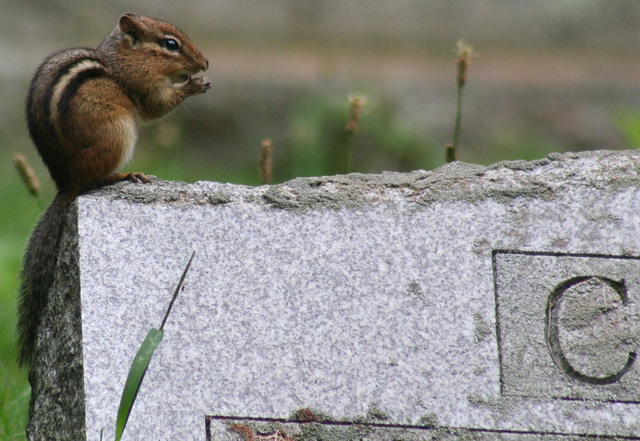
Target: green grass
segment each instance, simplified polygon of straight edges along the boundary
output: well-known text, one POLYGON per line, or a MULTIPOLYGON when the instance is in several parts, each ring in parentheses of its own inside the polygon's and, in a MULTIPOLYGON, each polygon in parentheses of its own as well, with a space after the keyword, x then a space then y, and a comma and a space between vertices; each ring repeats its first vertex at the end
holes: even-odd
POLYGON ((0 367, 0 439, 8 441, 15 440, 25 440, 24 429, 26 425, 28 404, 30 393, 25 376, 20 373, 9 373, 3 363, 0 367))
POLYGON ((14 332, 16 317, 16 293, 18 286, 18 277, 22 252, 29 233, 40 211, 34 199, 30 197, 11 167, 10 158, 2 158, 0 189, 0 223, 0 305, 0 376, 0 440, 26 440, 24 435, 29 399, 29 389, 26 371, 17 367, 14 332))
POLYGON ((613 111, 613 122, 623 133, 626 139, 627 144, 632 148, 636 148, 640 147, 640 109, 635 107, 625 106, 620 106, 613 111))

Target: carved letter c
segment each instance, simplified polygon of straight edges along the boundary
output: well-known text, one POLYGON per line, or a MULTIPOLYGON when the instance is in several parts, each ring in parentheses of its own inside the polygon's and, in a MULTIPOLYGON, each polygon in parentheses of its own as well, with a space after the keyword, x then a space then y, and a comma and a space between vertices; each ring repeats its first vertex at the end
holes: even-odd
POLYGON ((636 352, 629 352, 627 361, 623 368, 617 373, 603 377, 594 377, 586 375, 573 368, 565 356, 560 345, 558 324, 559 314, 559 306, 562 300, 564 293, 570 288, 589 279, 596 278, 602 281, 611 287, 620 297, 624 306, 628 303, 627 291, 624 280, 620 282, 612 280, 607 278, 595 276, 582 276, 569 279, 559 284, 549 296, 546 308, 546 326, 545 333, 551 356, 555 364, 567 375, 572 378, 585 383, 601 385, 615 383, 630 370, 637 357, 636 352))

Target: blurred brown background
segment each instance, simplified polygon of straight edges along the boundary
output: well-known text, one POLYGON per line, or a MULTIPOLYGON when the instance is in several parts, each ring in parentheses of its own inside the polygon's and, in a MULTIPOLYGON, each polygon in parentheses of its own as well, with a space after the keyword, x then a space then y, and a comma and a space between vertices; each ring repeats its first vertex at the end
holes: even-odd
POLYGON ((367 172, 432 168, 443 163, 443 146, 451 140, 455 115, 455 44, 461 37, 480 54, 471 67, 465 90, 460 160, 487 164, 502 159, 537 158, 552 151, 635 148, 640 92, 640 1, 544 0, 534 2, 521 0, 399 0, 391 1, 319 0, 244 0, 148 1, 137 5, 127 1, 2 1, 0 18, 0 128, 3 145, 31 152, 21 112, 29 77, 45 55, 67 46, 95 46, 112 29, 122 11, 131 11, 163 18, 182 28, 210 58, 213 89, 158 123, 146 128, 141 135, 139 160, 159 170, 185 159, 186 170, 168 170, 167 178, 204 179, 256 183, 255 163, 261 139, 271 137, 275 147, 275 179, 280 181, 294 176, 338 172, 320 149, 330 151, 346 116, 347 94, 358 93, 369 98, 362 129, 354 149, 353 171, 367 172))

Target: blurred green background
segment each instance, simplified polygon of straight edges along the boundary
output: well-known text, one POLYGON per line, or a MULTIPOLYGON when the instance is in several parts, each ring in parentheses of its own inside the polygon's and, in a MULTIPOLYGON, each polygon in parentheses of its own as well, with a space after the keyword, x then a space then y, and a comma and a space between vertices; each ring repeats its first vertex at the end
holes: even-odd
POLYGON ((204 95, 193 98, 163 120, 143 128, 134 160, 126 169, 183 181, 212 180, 251 185, 259 184, 257 168, 260 142, 268 136, 274 144, 274 183, 300 176, 335 174, 342 171, 341 149, 348 112, 348 94, 362 94, 368 100, 360 130, 352 141, 351 171, 375 173, 385 170, 432 169, 444 163, 444 145, 452 140, 456 97, 454 50, 458 38, 464 38, 481 55, 473 60, 465 90, 459 160, 487 164, 506 159, 535 159, 557 151, 636 148, 640 143, 640 3, 635 0, 476 0, 472 2, 461 0, 277 0, 204 0, 132 2, 128 1, 0 0, 0 275, 0 439, 22 439, 29 393, 25 375, 16 365, 13 334, 18 273, 23 246, 41 210, 21 185, 10 158, 20 152, 30 159, 43 183, 45 204, 51 199, 54 189, 28 137, 22 107, 32 73, 47 54, 68 46, 96 46, 117 22, 120 12, 131 11, 163 18, 182 28, 209 58, 213 88, 204 95))

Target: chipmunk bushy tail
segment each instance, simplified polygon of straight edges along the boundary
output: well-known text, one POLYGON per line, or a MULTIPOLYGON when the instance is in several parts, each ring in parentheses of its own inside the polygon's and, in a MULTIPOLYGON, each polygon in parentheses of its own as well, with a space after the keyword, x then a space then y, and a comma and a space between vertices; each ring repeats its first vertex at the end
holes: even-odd
POLYGON ((63 232, 65 215, 70 204, 76 196, 65 193, 58 193, 53 201, 42 215, 32 233, 26 248, 21 275, 21 284, 19 292, 17 338, 19 354, 18 358, 19 364, 23 366, 30 363, 34 353, 38 328, 40 324, 42 313, 49 297, 49 291, 53 283, 61 237, 63 232))

